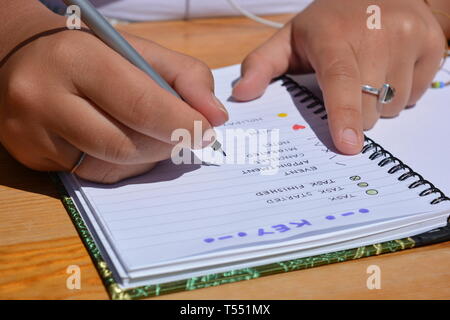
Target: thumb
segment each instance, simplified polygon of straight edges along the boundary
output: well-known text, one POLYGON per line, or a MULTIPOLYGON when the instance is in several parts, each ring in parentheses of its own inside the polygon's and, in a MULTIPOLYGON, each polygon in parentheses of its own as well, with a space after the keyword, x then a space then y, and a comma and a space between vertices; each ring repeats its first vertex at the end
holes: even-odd
POLYGON ((287 72, 291 58, 292 51, 290 42, 291 32, 291 25, 287 24, 262 45, 250 53, 243 61, 241 67, 241 78, 234 86, 232 94, 233 98, 239 101, 247 101, 257 98, 263 94, 266 88, 272 79, 287 72))

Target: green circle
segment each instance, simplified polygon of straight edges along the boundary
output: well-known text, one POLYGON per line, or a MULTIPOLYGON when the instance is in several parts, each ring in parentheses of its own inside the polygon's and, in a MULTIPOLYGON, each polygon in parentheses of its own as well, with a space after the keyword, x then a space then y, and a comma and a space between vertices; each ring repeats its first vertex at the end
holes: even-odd
POLYGON ((357 184, 358 186, 364 188, 369 186, 370 185, 366 182, 361 182, 357 184))
POLYGON ((359 176, 352 176, 351 175, 350 180, 355 181, 361 180, 361 177, 359 176))
POLYGON ((370 189, 366 191, 366 194, 371 195, 377 195, 378 193, 378 191, 374 189, 370 189))

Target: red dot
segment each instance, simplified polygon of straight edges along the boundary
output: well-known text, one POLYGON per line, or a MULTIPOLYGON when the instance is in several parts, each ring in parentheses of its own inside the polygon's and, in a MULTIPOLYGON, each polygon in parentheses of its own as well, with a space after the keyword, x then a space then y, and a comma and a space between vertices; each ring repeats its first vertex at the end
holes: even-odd
POLYGON ((306 127, 302 125, 296 124, 294 125, 293 125, 292 129, 294 130, 298 130, 305 129, 306 127))

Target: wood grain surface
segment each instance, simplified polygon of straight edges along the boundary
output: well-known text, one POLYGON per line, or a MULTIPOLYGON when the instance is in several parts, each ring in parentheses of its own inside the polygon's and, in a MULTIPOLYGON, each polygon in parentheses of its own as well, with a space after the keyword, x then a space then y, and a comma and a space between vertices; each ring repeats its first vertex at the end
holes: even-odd
MULTIPOLYGON (((35 172, 20 165, 0 146, 0 299, 107 299, 108 295, 92 262, 59 198, 56 190, 46 173, 35 172), (68 268, 71 264, 81 267, 81 289, 69 290, 66 285, 68 268)), ((163 299, 395 299, 450 299, 450 242, 440 244, 406 251, 315 268, 198 290, 173 294, 159 297, 163 299), (381 269, 381 290, 368 290, 366 284, 368 275, 366 271, 369 265, 378 265, 381 269)), ((129 24, 117 27, 122 30, 153 40, 167 47, 196 57, 204 61, 212 68, 220 67, 241 62, 245 55, 272 35, 276 30, 239 17, 129 24)), ((278 21, 286 21, 293 15, 269 17, 278 21)))

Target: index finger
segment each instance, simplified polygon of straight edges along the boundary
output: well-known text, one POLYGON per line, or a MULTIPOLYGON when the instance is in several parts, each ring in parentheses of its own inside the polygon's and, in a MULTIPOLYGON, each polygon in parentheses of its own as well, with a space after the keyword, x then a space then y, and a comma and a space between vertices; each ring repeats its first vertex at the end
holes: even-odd
POLYGON ((176 91, 190 106, 198 111, 207 118, 210 123, 215 126, 220 125, 228 120, 228 115, 227 111, 223 105, 214 95, 214 82, 212 74, 207 65, 199 60, 181 53, 170 50, 148 40, 134 36, 123 34, 130 42, 142 55, 176 91))
POLYGON ((346 44, 317 44, 313 50, 309 50, 308 55, 310 62, 316 72, 318 81, 323 93, 324 101, 328 116, 329 126, 332 138, 337 149, 344 154, 356 154, 361 151, 363 143, 362 95, 360 75, 356 58, 352 49, 346 44))
MULTIPOLYGON (((202 133, 211 128, 210 122, 199 112, 155 83, 149 76, 102 43, 96 43, 93 51, 85 54, 81 63, 86 64, 87 60, 89 72, 73 76, 75 84, 81 94, 91 100, 105 112, 126 126, 138 132, 170 144, 177 144, 171 138, 173 131, 182 127, 193 134, 195 121, 200 121, 202 133)), ((202 145, 201 138, 194 134, 190 135, 197 141, 192 141, 192 145, 202 145)))

